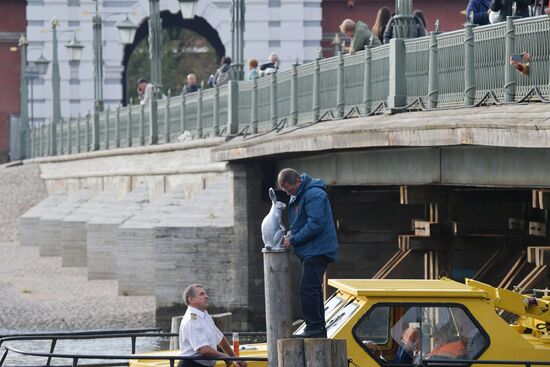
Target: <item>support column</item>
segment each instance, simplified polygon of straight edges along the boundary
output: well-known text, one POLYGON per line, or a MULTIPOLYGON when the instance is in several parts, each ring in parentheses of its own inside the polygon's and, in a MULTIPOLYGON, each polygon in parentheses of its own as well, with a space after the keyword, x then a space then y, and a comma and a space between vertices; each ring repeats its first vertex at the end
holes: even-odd
POLYGON ((262 251, 264 259, 264 272, 266 315, 267 347, 268 353, 269 367, 278 367, 277 344, 277 339, 289 338, 291 334, 291 312, 290 281, 289 250, 268 250, 264 248, 262 251))

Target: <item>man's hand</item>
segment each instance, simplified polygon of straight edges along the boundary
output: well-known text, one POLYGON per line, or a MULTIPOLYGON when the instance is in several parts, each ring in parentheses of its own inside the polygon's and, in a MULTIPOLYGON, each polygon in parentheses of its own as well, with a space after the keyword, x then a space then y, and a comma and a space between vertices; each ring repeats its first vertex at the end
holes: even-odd
POLYGON ((290 240, 290 236, 289 235, 285 235, 283 239, 283 243, 282 244, 285 249, 289 249, 291 246, 290 240))

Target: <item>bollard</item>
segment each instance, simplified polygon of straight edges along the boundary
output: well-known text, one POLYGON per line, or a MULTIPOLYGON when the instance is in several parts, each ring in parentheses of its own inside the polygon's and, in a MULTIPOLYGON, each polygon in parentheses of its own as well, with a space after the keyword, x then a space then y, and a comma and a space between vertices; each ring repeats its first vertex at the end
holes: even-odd
POLYGON ((465 106, 473 106, 475 99, 476 88, 475 83, 475 65, 474 42, 473 25, 468 23, 465 26, 464 67, 464 82, 465 87, 464 96, 464 102, 465 106))
POLYGON ((429 75, 428 88, 429 108, 437 108, 439 94, 438 71, 438 46, 437 35, 441 32, 430 32, 429 59, 429 75))
POLYGON ((274 130, 277 126, 278 115, 277 96, 277 76, 275 71, 271 75, 271 86, 270 90, 271 104, 270 118, 272 127, 274 130))
POLYGON ((290 280, 289 251, 285 249, 281 250, 269 250, 265 248, 262 250, 264 261, 264 272, 266 315, 267 346, 269 367, 274 367, 278 366, 277 357, 277 340, 291 336, 291 313, 290 280))
POLYGON ((372 102, 372 55, 371 50, 369 46, 365 46, 364 76, 363 102, 363 115, 367 115, 371 112, 372 102))
POLYGON ((277 342, 278 360, 278 367, 348 367, 346 340, 322 339, 312 338, 310 339, 298 338, 292 339, 282 339, 277 342))
POLYGON ((514 21, 517 17, 507 16, 506 38, 505 71, 505 102, 513 102, 515 98, 516 90, 516 72, 514 67, 509 63, 509 59, 515 52, 515 41, 516 35, 514 21))

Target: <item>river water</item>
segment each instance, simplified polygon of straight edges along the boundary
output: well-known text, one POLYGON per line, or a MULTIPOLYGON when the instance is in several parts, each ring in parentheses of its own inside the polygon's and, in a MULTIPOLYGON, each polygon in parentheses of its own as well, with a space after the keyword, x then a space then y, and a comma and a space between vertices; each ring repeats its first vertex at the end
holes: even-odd
MULTIPOLYGON (((124 338, 107 339, 71 340, 58 340, 54 353, 60 353, 100 355, 109 355, 122 354, 127 355, 131 354, 131 340, 128 336, 124 338)), ((46 357, 25 356, 9 351, 2 367, 7 366, 11 367, 20 366, 44 366, 46 362, 46 357)), ((48 340, 34 340, 32 341, 14 341, 6 342, 4 345, 24 351, 49 353, 51 342, 48 340)), ((168 338, 150 337, 138 337, 136 344, 136 353, 166 349, 169 343, 168 338)), ((0 335, 7 336, 28 333, 24 331, 17 331, 2 329, 0 327, 0 335)), ((72 359, 52 359, 51 365, 71 365, 72 359)), ((101 363, 105 361, 82 359, 79 364, 101 363)), ((0 359, 4 352, 4 349, 0 347, 0 359)))

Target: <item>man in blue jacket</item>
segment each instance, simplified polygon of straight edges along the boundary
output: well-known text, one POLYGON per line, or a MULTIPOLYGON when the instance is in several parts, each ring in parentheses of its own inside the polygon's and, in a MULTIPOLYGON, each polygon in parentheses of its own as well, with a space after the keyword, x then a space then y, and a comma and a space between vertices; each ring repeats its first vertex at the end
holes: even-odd
POLYGON ((285 237, 283 244, 285 248, 294 247, 295 252, 302 264, 302 274, 300 288, 300 295, 304 319, 306 323, 304 337, 315 337, 326 338, 326 331, 322 288, 323 278, 328 263, 336 262, 338 251, 338 242, 331 209, 324 182, 318 179, 313 179, 306 174, 301 175, 293 169, 287 168, 281 171, 278 176, 279 186, 290 196, 289 207, 290 234, 285 237))

